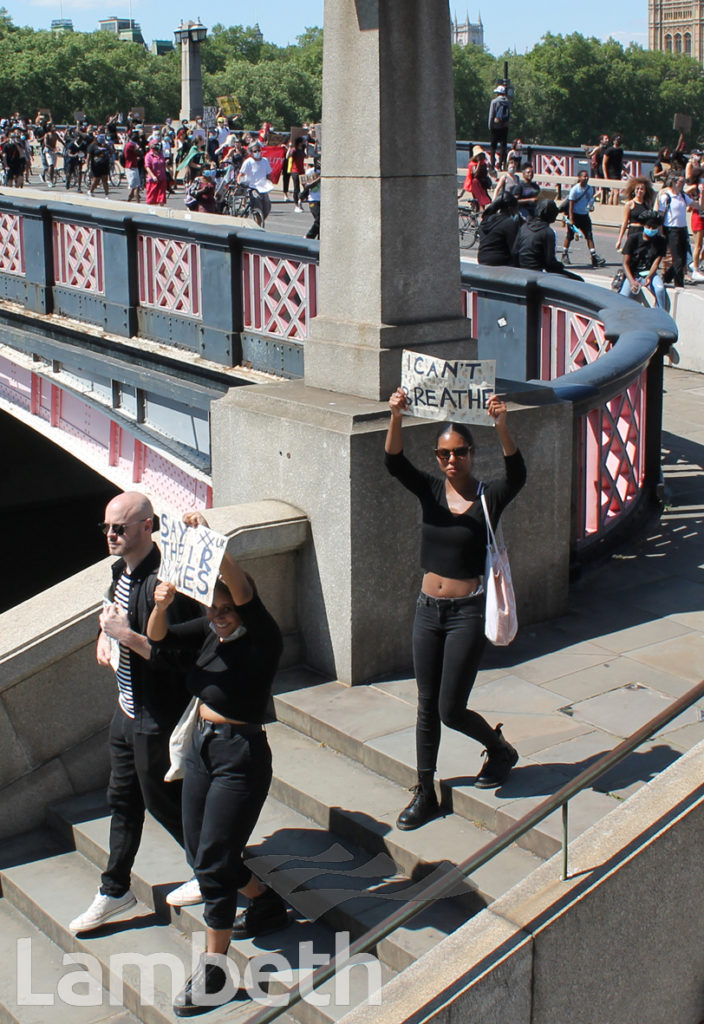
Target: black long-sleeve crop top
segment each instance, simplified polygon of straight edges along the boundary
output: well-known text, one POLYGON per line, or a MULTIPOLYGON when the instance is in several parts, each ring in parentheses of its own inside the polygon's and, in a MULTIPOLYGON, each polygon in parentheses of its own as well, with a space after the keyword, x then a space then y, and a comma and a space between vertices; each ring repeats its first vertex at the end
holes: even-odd
POLYGON ((237 638, 221 642, 205 617, 170 626, 165 638, 153 645, 158 648, 179 648, 192 661, 185 680, 188 689, 214 711, 226 718, 256 724, 264 723, 273 680, 282 651, 282 638, 276 623, 256 594, 247 604, 235 607, 247 631, 237 638))
MULTIPOLYGON (((446 480, 418 469, 402 453, 392 454, 386 452, 385 464, 390 474, 396 478, 420 500, 422 513, 421 564, 424 572, 432 572, 450 579, 471 579, 483 575, 485 567, 487 532, 481 499, 477 499, 465 513, 455 514, 449 508, 446 496, 446 480)), ((505 478, 487 483, 483 490, 494 530, 502 512, 525 484, 526 470, 522 455, 518 451, 504 458, 505 478)))

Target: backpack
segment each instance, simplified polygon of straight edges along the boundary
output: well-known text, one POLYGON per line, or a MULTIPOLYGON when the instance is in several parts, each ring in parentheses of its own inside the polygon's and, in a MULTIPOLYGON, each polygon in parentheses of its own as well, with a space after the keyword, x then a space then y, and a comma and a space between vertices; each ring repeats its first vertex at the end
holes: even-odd
POLYGON ((507 99, 502 97, 497 104, 495 108, 493 118, 500 123, 506 123, 509 121, 510 113, 510 105, 507 99))

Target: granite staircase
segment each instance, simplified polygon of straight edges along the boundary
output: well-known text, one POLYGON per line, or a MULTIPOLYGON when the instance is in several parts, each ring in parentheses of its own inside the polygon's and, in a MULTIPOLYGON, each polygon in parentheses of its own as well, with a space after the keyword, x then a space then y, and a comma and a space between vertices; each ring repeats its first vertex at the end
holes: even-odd
MULTIPOLYGON (((244 988, 228 1005, 207 1011, 207 1021, 249 1019, 270 998, 299 980, 315 955, 316 966, 417 894, 428 875, 449 871, 512 821, 496 792, 472 789, 472 777, 481 764, 477 748, 473 768, 466 776, 449 775, 440 786, 445 816, 414 832, 400 832, 393 824, 413 782, 413 702, 398 696, 409 692, 412 681, 353 688, 320 680, 298 669, 279 676, 274 701, 277 721, 266 727, 274 756, 274 782, 249 847, 249 866, 284 897, 290 906, 291 925, 277 933, 230 945, 231 971, 244 988)), ((102 791, 53 805, 44 829, 0 845, 0 921, 0 1024, 135 1024, 173 1024, 172 997, 188 977, 204 939, 203 907, 169 908, 165 895, 189 876, 181 848, 149 817, 132 878, 138 907, 92 933, 75 937, 68 930, 68 922, 91 902, 107 859, 109 823, 102 791)), ((434 904, 386 938, 342 978, 330 981, 315 997, 300 1002, 283 1016, 284 1024, 330 1024, 373 993, 384 1001, 378 988, 528 874, 559 845, 550 827, 534 830, 463 883, 456 879, 451 896, 434 904)), ((459 736, 466 759, 471 744, 459 736)), ((526 811, 517 801, 514 817, 526 811)))

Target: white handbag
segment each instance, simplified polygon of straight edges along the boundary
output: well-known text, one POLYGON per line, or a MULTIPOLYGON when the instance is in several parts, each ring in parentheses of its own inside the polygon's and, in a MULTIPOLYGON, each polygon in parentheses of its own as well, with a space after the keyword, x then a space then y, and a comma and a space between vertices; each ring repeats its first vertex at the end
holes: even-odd
POLYGON ((193 696, 171 734, 169 742, 170 766, 163 781, 175 781, 184 777, 185 756, 191 742, 191 738, 197 722, 201 702, 199 698, 193 696))
POLYGON ((481 493, 481 499, 487 526, 487 550, 485 572, 486 605, 485 610, 485 634, 491 643, 497 646, 507 646, 515 637, 518 626, 515 596, 507 551, 504 543, 501 525, 497 524, 497 534, 493 530, 484 493, 481 493))

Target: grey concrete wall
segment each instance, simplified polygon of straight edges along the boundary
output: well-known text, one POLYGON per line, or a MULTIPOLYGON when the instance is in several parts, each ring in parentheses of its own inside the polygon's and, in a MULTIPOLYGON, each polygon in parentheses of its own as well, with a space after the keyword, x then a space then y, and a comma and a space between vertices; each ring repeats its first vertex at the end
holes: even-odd
MULTIPOLYGON (((212 405, 213 490, 217 505, 274 498, 289 501, 305 512, 311 523, 311 541, 300 557, 299 605, 306 660, 313 668, 347 683, 360 683, 410 668, 410 629, 421 578, 419 559, 419 514, 417 501, 386 473, 382 458, 389 411, 387 405, 289 382, 234 390, 212 405)), ((528 464, 529 483, 504 517, 521 621, 526 624, 559 614, 566 606, 568 587, 571 467, 572 406, 558 402, 535 408, 512 406, 510 423, 528 464)), ((406 451, 417 465, 433 469, 435 423, 409 419, 405 428, 406 451)), ((489 478, 502 472, 500 452, 492 426, 476 430, 478 474, 489 478)))
POLYGON ((704 744, 699 744, 570 845, 570 878, 560 881, 561 854, 552 859, 427 954, 382 990, 382 1007, 362 1008, 342 1017, 343 1024, 415 1024, 432 1018, 435 1024, 631 1024, 699 1024, 704 1018, 704 919, 701 894, 704 887, 704 859, 701 855, 701 838, 704 825, 704 789, 701 772, 704 744))
MULTIPOLYGON (((112 559, 108 558, 0 615, 0 810, 0 840, 42 825, 46 807, 54 801, 106 785, 109 773, 107 727, 116 705, 116 684, 112 670, 98 666, 95 657, 97 618, 109 580, 112 559)), ((230 549, 253 575, 261 595, 282 629, 285 644, 282 667, 302 661, 296 596, 297 552, 309 536, 307 521, 299 511, 283 503, 269 502, 243 508, 210 510, 211 526, 231 536, 230 549)))
POLYGON ((697 290, 677 289, 670 292, 672 307, 670 312, 677 325, 679 334, 676 346, 678 368, 704 373, 704 348, 702 344, 701 325, 704 314, 704 295, 697 290))

